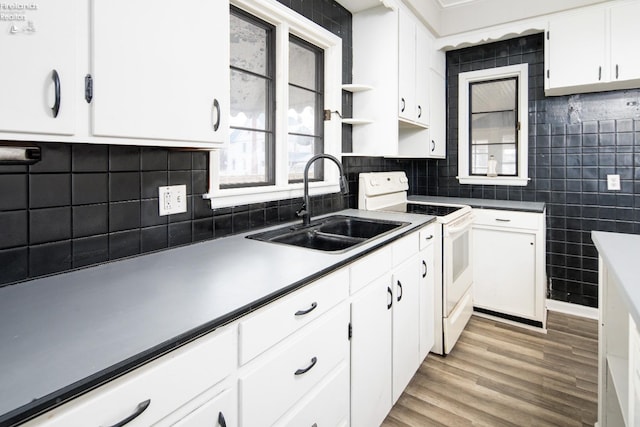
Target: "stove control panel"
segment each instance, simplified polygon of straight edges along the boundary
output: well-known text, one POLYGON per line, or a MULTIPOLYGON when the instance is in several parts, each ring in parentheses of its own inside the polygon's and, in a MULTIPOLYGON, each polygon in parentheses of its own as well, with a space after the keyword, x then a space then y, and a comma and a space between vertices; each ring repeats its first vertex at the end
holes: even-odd
POLYGON ((404 192, 408 190, 408 179, 405 172, 374 172, 370 173, 361 173, 359 176, 360 187, 361 191, 364 190, 364 195, 369 196, 373 196, 392 193, 404 192))

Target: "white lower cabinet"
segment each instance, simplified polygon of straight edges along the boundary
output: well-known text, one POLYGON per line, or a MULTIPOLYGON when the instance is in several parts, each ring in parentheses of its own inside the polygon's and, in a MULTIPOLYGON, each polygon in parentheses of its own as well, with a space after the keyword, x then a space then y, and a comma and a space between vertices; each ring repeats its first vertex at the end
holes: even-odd
POLYGON ((224 390, 176 422, 169 425, 177 427, 200 427, 204 426, 219 427, 234 427, 238 425, 237 414, 236 388, 224 390))
POLYGON ((241 424, 246 427, 272 425, 342 362, 348 361, 349 351, 348 331, 349 317, 349 307, 345 302, 317 321, 302 329, 283 343, 244 367, 239 375, 240 407, 241 424))
MULTIPOLYGON (((430 349, 433 344, 433 292, 429 295, 421 294, 423 266, 423 254, 419 254, 420 242, 420 233, 416 232, 392 244, 392 268, 351 295, 351 321, 352 327, 351 350, 351 426, 369 426, 380 425, 419 367, 424 357, 420 347, 422 333, 426 338, 424 345, 430 349), (423 326, 421 318, 429 317, 423 326)), ((352 280, 357 280, 353 271, 371 271, 365 267, 375 258, 368 257, 352 265, 352 280)))
POLYGON ((486 209, 474 209, 473 240, 473 291, 474 307, 499 314, 517 317, 535 322, 537 326, 544 326, 545 322, 546 285, 545 264, 545 213, 507 211, 486 209))
POLYGON ((99 426, 112 426, 130 419, 126 426, 150 426, 193 399, 231 374, 235 370, 237 357, 237 344, 233 328, 223 328, 147 364, 33 420, 25 426, 36 426, 59 427, 94 425, 99 426))
POLYGON ((422 361, 426 357, 433 347, 435 342, 435 286, 436 280, 435 257, 435 250, 434 241, 436 240, 435 227, 432 225, 423 229, 420 233, 420 244, 419 263, 421 268, 419 278, 419 359, 422 361))
POLYGON ((351 425, 355 427, 360 426, 364 427, 380 425, 392 407, 392 314, 391 310, 393 294, 391 288, 391 278, 389 272, 371 283, 354 296, 351 303, 351 321, 352 325, 351 352, 351 425))

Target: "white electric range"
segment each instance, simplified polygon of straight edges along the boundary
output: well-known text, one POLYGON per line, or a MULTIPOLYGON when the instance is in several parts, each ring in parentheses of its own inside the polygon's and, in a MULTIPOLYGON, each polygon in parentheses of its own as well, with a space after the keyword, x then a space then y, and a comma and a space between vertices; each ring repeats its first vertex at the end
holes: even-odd
POLYGON ((436 264, 435 309, 435 344, 431 352, 444 355, 450 352, 470 318, 473 311, 473 305, 471 285, 473 281, 472 268, 472 235, 471 228, 473 219, 471 206, 452 204, 415 202, 407 200, 408 178, 404 172, 373 172, 359 174, 359 183, 358 208, 365 210, 379 210, 423 214, 435 216, 441 242, 436 245, 435 266, 436 264))

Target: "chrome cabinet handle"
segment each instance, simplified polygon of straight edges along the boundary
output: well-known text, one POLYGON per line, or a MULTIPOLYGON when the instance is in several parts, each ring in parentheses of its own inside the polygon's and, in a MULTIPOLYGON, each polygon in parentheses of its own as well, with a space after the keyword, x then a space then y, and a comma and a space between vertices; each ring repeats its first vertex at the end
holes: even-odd
POLYGON ((51 76, 54 84, 55 99, 53 107, 51 109, 54 118, 56 118, 59 112, 61 99, 61 87, 60 80, 58 72, 54 69, 51 76))
POLYGON ((510 219, 496 218, 495 220, 499 222, 509 222, 512 220, 510 219))
POLYGON ((221 112, 220 105, 217 99, 214 99, 213 104, 212 110, 216 113, 216 117, 213 123, 213 131, 217 131, 219 127, 221 118, 221 112))
POLYGON ((620 65, 616 64, 616 79, 618 79, 619 75, 619 66, 620 65))
POLYGON ((398 279, 397 283, 399 290, 399 294, 397 298, 397 301, 400 302, 402 298, 403 292, 403 290, 401 282, 398 279))
POLYGON ((598 79, 600 82, 602 75, 602 66, 600 66, 599 69, 598 75, 598 79))
POLYGON ((391 309, 393 302, 393 298, 392 291, 390 287, 389 288, 388 286, 387 291, 389 295, 389 302, 387 306, 387 309, 391 309))
POLYGON ((121 427, 127 424, 139 416, 149 407, 151 400, 149 399, 147 400, 142 402, 137 405, 135 412, 126 418, 110 427, 121 427))
POLYGON ((305 310, 300 310, 295 313, 295 316, 302 316, 307 314, 314 310, 317 306, 318 305, 317 302, 313 302, 309 308, 305 310))
POLYGON ((434 236, 433 235, 429 235, 425 237, 425 241, 426 239, 427 241, 433 239, 434 236))
POLYGON ((435 151, 435 145, 436 145, 434 140, 431 140, 431 150, 432 152, 435 151))
POLYGON ((226 427, 226 421, 224 416, 222 412, 219 412, 218 419, 218 423, 220 427, 226 427))
POLYGON ((428 270, 426 261, 424 260, 422 260, 422 264, 424 269, 424 271, 422 275, 422 278, 425 278, 427 275, 428 270))
POLYGON ((311 360, 311 361, 310 365, 305 368, 302 368, 295 371, 294 375, 296 375, 296 376, 304 374, 310 370, 315 366, 317 362, 317 358, 315 357, 314 356, 311 360))
POLYGON ((421 118, 422 113, 422 109, 420 105, 418 105, 418 118, 421 118))
POLYGON ((403 98, 401 98, 402 107, 401 108, 401 112, 404 112, 405 110, 406 102, 405 104, 405 99, 403 98))

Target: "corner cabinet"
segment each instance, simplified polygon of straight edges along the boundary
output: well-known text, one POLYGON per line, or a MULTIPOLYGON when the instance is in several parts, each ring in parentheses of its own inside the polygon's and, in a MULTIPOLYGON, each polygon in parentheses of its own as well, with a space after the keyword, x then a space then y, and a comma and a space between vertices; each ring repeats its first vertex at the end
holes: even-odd
POLYGON ((353 14, 353 80, 371 87, 370 91, 354 94, 353 103, 354 117, 364 117, 372 121, 365 126, 353 126, 353 154, 358 155, 417 158, 442 157, 443 153, 432 150, 430 130, 435 120, 443 120, 435 125, 444 130, 444 106, 435 115, 431 114, 433 98, 431 94, 433 81, 430 76, 434 38, 425 26, 400 2, 389 0, 382 5, 364 10, 353 14))
POLYGON ((473 290, 474 308, 482 313, 518 321, 544 328, 546 324, 545 224, 545 213, 540 213, 485 209, 474 209, 473 238, 473 290))
POLYGON ((227 2, 188 0, 175 7, 175 3, 164 0, 152 4, 139 0, 95 0, 83 2, 61 1, 38 4, 36 9, 23 12, 28 21, 11 23, 0 21, 1 32, 0 39, 4 55, 13 59, 0 68, 0 88, 5 96, 0 99, 0 140, 33 140, 35 132, 39 141, 127 144, 198 148, 222 148, 228 141, 229 91, 229 6, 227 2))
POLYGON ((640 2, 616 2, 610 6, 597 5, 580 11, 558 15, 551 18, 545 40, 546 63, 545 94, 550 95, 560 95, 640 87, 640 60, 636 55, 629 55, 640 42, 640 36, 637 30, 637 16, 640 16, 640 2))

